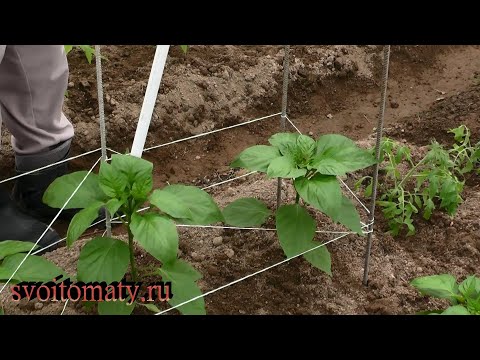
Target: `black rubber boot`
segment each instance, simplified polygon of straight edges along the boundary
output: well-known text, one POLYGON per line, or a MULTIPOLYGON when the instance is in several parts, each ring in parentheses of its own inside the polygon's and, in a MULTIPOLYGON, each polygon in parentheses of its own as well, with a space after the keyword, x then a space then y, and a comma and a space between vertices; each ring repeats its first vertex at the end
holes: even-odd
MULTIPOLYGON (((44 224, 20 211, 16 205, 11 199, 7 191, 0 187, 0 241, 7 240, 27 241, 30 242, 35 243, 45 231, 48 226, 44 224)), ((38 243, 39 248, 45 248, 45 252, 53 250, 59 246, 55 243, 60 240, 59 236, 53 229, 49 229, 38 243)))
MULTIPOLYGON (((50 222, 57 214, 60 209, 55 209, 48 206, 43 203, 42 198, 44 193, 50 184, 58 177, 67 174, 68 168, 67 162, 62 163, 21 177, 16 180, 12 195, 18 206, 23 212, 41 221, 50 222)), ((65 159, 69 156, 71 140, 68 140, 50 149, 46 152, 40 154, 28 155, 16 155, 15 158, 17 175, 25 173, 57 162, 65 159)), ((60 216, 63 219, 71 219, 76 211, 68 210, 64 210, 60 216)))
MULTIPOLYGON (((44 193, 50 184, 57 178, 67 174, 68 170, 68 166, 67 161, 63 163, 49 167, 21 177, 17 179, 13 191, 13 198, 16 202, 19 208, 25 213, 41 221, 49 223, 55 218, 60 209, 52 208, 43 203, 42 199, 44 193)), ((70 151, 71 140, 68 140, 40 154, 28 155, 15 155, 16 167, 16 173, 21 174, 67 159, 69 155, 70 151)), ((68 221, 81 209, 65 209, 60 213, 59 218, 68 221)), ((98 217, 94 222, 105 219, 105 210, 101 209, 98 217)), ((102 227, 103 223, 98 225, 102 227)))

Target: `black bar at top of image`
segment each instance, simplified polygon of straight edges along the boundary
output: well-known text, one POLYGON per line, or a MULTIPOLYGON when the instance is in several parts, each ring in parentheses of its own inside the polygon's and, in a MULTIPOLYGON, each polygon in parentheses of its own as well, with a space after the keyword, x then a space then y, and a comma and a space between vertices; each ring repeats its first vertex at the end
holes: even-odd
POLYGON ((163 3, 159 6, 140 4, 124 7, 108 7, 108 11, 89 7, 87 13, 70 11, 55 15, 55 21, 45 21, 41 14, 48 7, 39 7, 38 13, 33 17, 20 20, 11 16, 3 16, 0 26, 0 43, 41 44, 69 44, 73 43, 106 44, 214 44, 279 45, 283 44, 300 45, 364 44, 379 45, 388 44, 395 45, 402 44, 413 45, 442 44, 446 45, 465 44, 480 44, 480 32, 478 28, 477 11, 462 11, 461 5, 456 9, 431 5, 423 12, 417 1, 414 8, 406 3, 387 3, 369 7, 364 3, 304 3, 272 4, 263 9, 256 4, 252 5, 243 2, 237 6, 225 6, 225 12, 210 11, 220 6, 202 2, 185 5, 181 10, 168 10, 163 3))

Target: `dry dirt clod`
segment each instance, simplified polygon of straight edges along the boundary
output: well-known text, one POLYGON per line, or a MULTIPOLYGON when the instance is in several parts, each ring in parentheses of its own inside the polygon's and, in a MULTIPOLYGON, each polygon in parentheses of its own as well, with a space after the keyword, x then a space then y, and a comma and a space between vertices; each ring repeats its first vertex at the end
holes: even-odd
POLYGON ((205 259, 205 255, 197 253, 198 252, 192 252, 191 254, 191 258, 195 261, 203 261, 205 259))
POLYGON ((215 276, 219 274, 220 273, 219 269, 215 266, 208 264, 204 266, 206 270, 210 275, 215 276))
POLYGON ((43 308, 44 304, 41 302, 36 302, 34 308, 35 306, 35 310, 41 310, 43 308))
POLYGON ((471 256, 475 256, 478 252, 476 248, 475 248, 469 244, 466 244, 464 250, 465 248, 465 253, 466 253, 471 256))
POLYGON ((215 237, 213 240, 213 245, 218 246, 222 244, 223 243, 223 239, 220 235, 219 237, 215 237))
POLYGON ((399 107, 399 106, 398 102, 395 101, 391 101, 390 104, 391 108, 395 109, 399 107))
POLYGON ((332 114, 328 114, 325 116, 329 119, 332 119, 333 117, 333 115, 332 114))
POLYGON ((380 298, 382 299, 378 299, 371 302, 365 306, 365 311, 369 314, 380 314, 389 315, 394 314, 394 305, 390 299, 380 298))
POLYGON ((452 226, 452 227, 447 228, 446 231, 447 236, 450 237, 454 235, 457 231, 455 227, 452 226))
POLYGON ((229 248, 230 249, 226 249, 225 251, 225 255, 226 254, 228 258, 232 258, 235 254, 234 250, 229 248))

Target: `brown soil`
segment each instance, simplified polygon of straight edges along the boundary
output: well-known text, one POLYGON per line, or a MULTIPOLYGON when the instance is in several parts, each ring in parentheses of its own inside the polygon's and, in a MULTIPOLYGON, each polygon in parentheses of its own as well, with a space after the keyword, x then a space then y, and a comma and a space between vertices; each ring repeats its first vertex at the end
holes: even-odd
MULTIPOLYGON (((301 259, 296 259, 206 297, 208 314, 406 314, 444 304, 420 297, 408 283, 417 276, 449 272, 460 278, 477 272, 480 256, 480 224, 478 216, 480 178, 474 177, 467 185, 463 196, 465 200, 454 219, 437 213, 430 221, 416 220, 417 234, 410 237, 400 236, 394 239, 389 235, 381 211, 377 212, 368 289, 361 284, 365 238, 350 235, 331 244, 333 278, 328 277, 301 259)), ((282 49, 275 46, 192 46, 186 56, 175 48, 171 51, 147 145, 159 144, 279 111, 281 94, 282 49)), ((415 149, 428 143, 432 137, 445 144, 450 144, 452 139, 447 130, 463 123, 471 128, 474 140, 479 141, 479 87, 475 86, 476 72, 480 67, 480 46, 392 46, 388 105, 386 115, 386 134, 400 141, 405 140, 415 149)), ((294 46, 289 101, 289 116, 302 131, 318 135, 327 132, 337 132, 364 142, 372 133, 378 114, 381 48, 373 46, 294 46)), ((190 229, 180 230, 182 257, 190 261, 205 276, 199 283, 205 292, 285 259, 274 232, 190 229), (222 236, 222 244, 214 247, 212 238, 222 236)), ((155 186, 178 182, 200 185, 213 183, 233 176, 227 165, 245 146, 266 142, 269 136, 279 130, 279 121, 275 118, 209 136, 150 151, 144 156, 155 164, 155 186)), ((118 151, 125 151, 132 140, 154 51, 152 46, 109 46, 104 49, 105 91, 107 96, 108 145, 118 151)), ((74 53, 70 60, 71 85, 65 111, 75 124, 77 132, 73 154, 99 147, 94 66, 87 64, 81 53, 74 53)), ((256 175, 212 189, 212 193, 222 206, 241 196, 255 196, 273 206, 275 199, 275 183, 256 175)), ((61 248, 46 256, 73 273, 82 240, 72 249, 61 248)), ((32 304, 12 304, 6 301, 6 313, 61 313, 61 304, 45 304, 40 311, 32 304)), ((2 174, 10 174, 12 155, 7 146, 3 151, 2 174)), ((96 155, 73 162, 72 167, 85 169, 96 159, 96 155)), ((338 229, 318 214, 319 228, 338 229)), ((69 303, 65 313, 84 313, 79 307, 69 303)), ((137 255, 141 263, 149 263, 148 259, 139 250, 137 255)), ((284 194, 290 197, 294 194, 287 185, 284 194)), ((318 241, 331 239, 319 234, 318 241)))

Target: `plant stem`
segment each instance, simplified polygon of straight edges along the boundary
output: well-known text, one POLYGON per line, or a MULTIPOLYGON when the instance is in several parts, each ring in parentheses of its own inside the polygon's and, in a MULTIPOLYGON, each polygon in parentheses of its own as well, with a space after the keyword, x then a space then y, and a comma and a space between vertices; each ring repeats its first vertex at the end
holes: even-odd
POLYGON ((459 150, 453 161, 454 165, 455 164, 458 158, 462 153, 466 151, 471 150, 471 147, 466 147, 460 151, 459 150))
POLYGON ((317 171, 316 169, 314 169, 307 171, 307 174, 305 176, 305 178, 310 179, 315 175, 317 171))
POLYGON ((409 171, 401 181, 398 185, 398 187, 401 187, 404 183, 405 181, 409 179, 417 168, 425 162, 426 158, 425 156, 421 161, 420 161, 412 168, 409 171))
POLYGON ((296 204, 299 204, 300 196, 298 192, 296 194, 296 201, 295 199, 296 204))
MULTIPOLYGON (((397 177, 395 173, 395 166, 393 166, 394 164, 392 157, 393 154, 389 153, 385 153, 387 154, 389 163, 392 165, 393 169, 393 173, 392 177, 394 181, 395 185, 395 189, 397 186, 397 177)), ((387 175, 388 177, 388 172, 387 175)))
MULTIPOLYGON (((130 229, 130 228, 129 224, 127 227, 128 233, 128 240, 130 257, 130 261, 131 273, 133 281, 136 282, 137 280, 137 273, 135 263, 134 253, 133 238, 133 234, 130 229)), ((128 217, 128 222, 130 225, 130 217, 128 217)))

